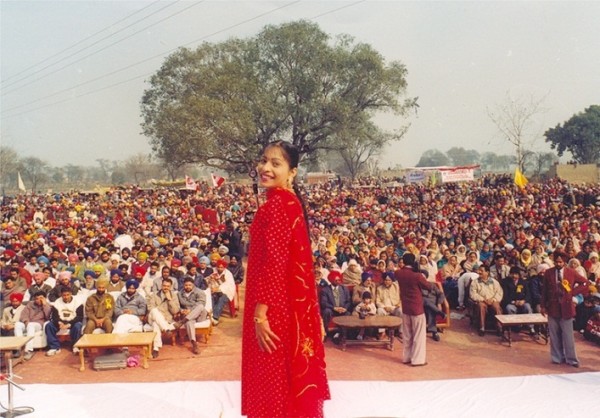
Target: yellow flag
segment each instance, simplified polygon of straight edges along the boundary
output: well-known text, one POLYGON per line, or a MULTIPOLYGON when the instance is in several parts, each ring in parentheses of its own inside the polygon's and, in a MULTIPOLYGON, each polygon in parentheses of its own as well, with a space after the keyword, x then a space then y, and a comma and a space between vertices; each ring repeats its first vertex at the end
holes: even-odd
POLYGON ((515 170, 514 181, 515 185, 522 189, 528 184, 528 180, 527 179, 521 172, 518 167, 515 170))

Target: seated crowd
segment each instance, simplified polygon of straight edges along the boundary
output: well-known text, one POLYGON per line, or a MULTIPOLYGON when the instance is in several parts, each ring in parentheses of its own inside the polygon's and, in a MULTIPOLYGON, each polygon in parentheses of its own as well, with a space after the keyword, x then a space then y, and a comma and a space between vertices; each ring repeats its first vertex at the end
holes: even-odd
MULTIPOLYGON (((81 240, 76 233, 66 239, 67 227, 64 231, 38 218, 31 240, 13 231, 33 232, 12 228, 22 222, 11 220, 3 223, 0 256, 2 279, 0 302, 2 309, 1 331, 3 336, 35 335, 44 331, 48 346, 47 356, 54 356, 61 351, 61 335, 68 336, 75 355, 79 351, 74 345, 82 335, 95 332, 114 333, 141 332, 145 330, 156 330, 152 357, 157 357, 162 344, 162 332, 169 334, 181 328, 186 330, 194 354, 200 354, 196 338, 195 325, 208 320, 215 327, 225 306, 235 299, 236 287, 243 279, 241 236, 229 219, 221 230, 201 237, 193 236, 186 242, 170 241, 168 246, 157 248, 141 235, 131 235, 124 225, 115 226, 113 238, 102 233, 102 240, 93 239, 80 246, 81 240), (207 312, 207 297, 211 298, 211 310, 207 312), (39 227, 43 226, 49 228, 41 234, 39 227), (71 241, 73 245, 63 246, 64 241, 71 241), (21 255, 26 248, 29 252, 25 258, 21 255)), ((35 354, 32 339, 25 347, 24 360, 30 360, 35 354)))
MULTIPOLYGON (((598 187, 583 187, 576 190, 558 180, 528 185, 523 190, 490 176, 476 182, 461 184, 449 183, 431 187, 420 184, 385 183, 369 177, 352 184, 329 183, 307 186, 306 199, 315 263, 315 273, 324 325, 327 330, 333 317, 341 315, 401 315, 400 291, 392 273, 402 266, 402 254, 413 253, 424 276, 437 285, 423 294, 429 332, 439 342, 437 322, 448 314, 448 306, 461 310, 470 305, 481 334, 486 330, 486 313, 521 313, 540 312, 541 274, 554 263, 553 255, 558 250, 577 274, 589 281, 589 295, 576 298, 577 308, 576 329, 597 341, 600 270, 598 255, 600 213, 590 197, 598 195, 598 187)), ((50 356, 60 351, 59 334, 69 334, 73 344, 83 332, 132 332, 150 328, 157 331, 153 354, 156 358, 162 345, 161 334, 185 327, 194 352, 198 352, 192 325, 207 318, 206 297, 210 293, 213 307, 210 321, 217 326, 224 307, 236 297, 236 285, 244 280, 242 259, 249 239, 248 228, 257 203, 251 187, 233 184, 214 189, 204 187, 190 197, 173 190, 118 189, 102 195, 69 193, 5 198, 1 207, 0 252, 2 335, 30 335, 45 327, 50 356)), ((27 345, 26 358, 33 356, 33 346, 27 345)))

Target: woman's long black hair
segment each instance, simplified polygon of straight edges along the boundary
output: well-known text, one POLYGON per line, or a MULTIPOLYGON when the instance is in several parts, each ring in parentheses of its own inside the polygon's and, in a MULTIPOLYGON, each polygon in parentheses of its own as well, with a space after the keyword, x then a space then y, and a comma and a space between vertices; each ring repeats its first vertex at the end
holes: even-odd
MULTIPOLYGON (((271 143, 264 149, 271 147, 279 147, 282 151, 283 156, 288 163, 291 169, 298 168, 300 157, 300 149, 292 143, 280 140, 271 143)), ((292 185, 293 189, 300 202, 303 212, 308 235, 310 236, 309 223, 307 209, 299 187, 296 181, 297 176, 293 179, 292 185)))

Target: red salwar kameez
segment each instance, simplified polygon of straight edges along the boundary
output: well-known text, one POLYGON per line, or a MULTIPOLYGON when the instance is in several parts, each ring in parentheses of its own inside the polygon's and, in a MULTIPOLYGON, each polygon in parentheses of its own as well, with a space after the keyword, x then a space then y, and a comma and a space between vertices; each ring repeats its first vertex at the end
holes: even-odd
POLYGON ((318 306, 310 243, 301 204, 294 193, 285 189, 275 188, 267 191, 267 201, 257 211, 250 229, 250 240, 243 328, 242 385, 242 413, 250 418, 301 417, 323 417, 323 401, 331 398, 325 368, 321 321, 318 306), (267 315, 271 329, 281 340, 272 354, 260 350, 255 333, 254 312, 257 303, 267 304, 268 310, 267 315))

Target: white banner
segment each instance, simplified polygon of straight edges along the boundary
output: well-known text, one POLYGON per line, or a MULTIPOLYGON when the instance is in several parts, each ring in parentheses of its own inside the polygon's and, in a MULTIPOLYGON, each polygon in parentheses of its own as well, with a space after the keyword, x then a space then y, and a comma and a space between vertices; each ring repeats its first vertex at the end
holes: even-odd
POLYGON ((440 170, 442 181, 443 183, 465 181, 474 181, 474 168, 459 168, 461 169, 447 170, 440 170))
POLYGON ((424 182, 425 180, 425 172, 420 170, 412 170, 414 171, 409 171, 406 176, 406 179, 408 183, 413 183, 424 182))

